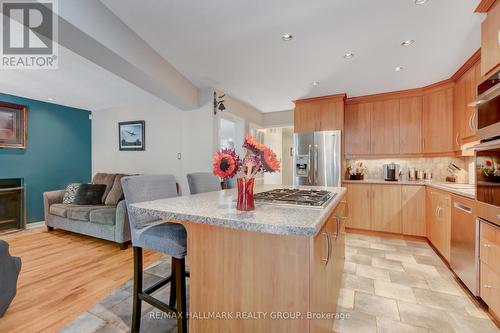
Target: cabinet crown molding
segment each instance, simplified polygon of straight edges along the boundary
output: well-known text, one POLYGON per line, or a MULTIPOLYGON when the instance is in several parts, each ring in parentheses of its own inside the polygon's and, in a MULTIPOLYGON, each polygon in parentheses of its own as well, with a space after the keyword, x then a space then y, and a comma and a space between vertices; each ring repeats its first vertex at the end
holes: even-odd
POLYGON ((346 98, 346 93, 341 93, 343 94, 336 94, 323 96, 308 98, 300 99, 293 101, 296 104, 300 103, 313 102, 320 102, 325 101, 323 102, 334 101, 344 101, 346 98))

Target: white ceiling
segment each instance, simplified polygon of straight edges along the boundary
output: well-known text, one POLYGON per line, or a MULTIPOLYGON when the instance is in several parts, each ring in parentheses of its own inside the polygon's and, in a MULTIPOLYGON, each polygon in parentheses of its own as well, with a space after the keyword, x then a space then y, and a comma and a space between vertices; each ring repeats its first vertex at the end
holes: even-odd
POLYGON ((427 4, 416 7, 413 0, 253 0, 168 0, 100 0, 184 75, 199 87, 213 86, 265 112, 289 109, 293 107, 292 100, 299 98, 346 92, 351 96, 355 96, 418 87, 448 78, 480 47, 480 24, 484 15, 472 13, 480 0, 429 0, 427 4), (282 33, 292 33, 295 38, 289 42, 281 41, 282 33), (400 42, 414 38, 415 44, 409 47, 401 47, 400 42), (355 52, 355 57, 349 61, 342 58, 345 52, 355 52), (395 66, 404 66, 403 72, 394 72, 395 66), (312 81, 320 81, 318 88, 311 85, 312 81))
POLYGON ((115 75, 59 45, 59 68, 55 70, 42 70, 38 69, 30 70, 0 70, 0 92, 34 99, 93 111, 108 108, 143 104, 153 101, 158 101, 159 99, 115 75), (52 102, 48 101, 48 97, 54 99, 52 102))

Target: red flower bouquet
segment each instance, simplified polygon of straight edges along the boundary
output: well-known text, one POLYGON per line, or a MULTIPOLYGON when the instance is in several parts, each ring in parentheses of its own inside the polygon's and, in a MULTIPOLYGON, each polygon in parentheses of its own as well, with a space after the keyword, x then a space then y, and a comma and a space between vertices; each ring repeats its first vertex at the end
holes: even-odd
POLYGON ((271 149, 260 143, 253 137, 247 133, 243 146, 242 147, 246 149, 245 158, 241 161, 239 157, 234 150, 222 150, 216 153, 214 157, 213 168, 213 174, 224 179, 228 179, 237 175, 238 179, 238 193, 237 210, 254 210, 253 189, 255 176, 259 173, 270 172, 280 172, 280 162, 275 154, 271 149))

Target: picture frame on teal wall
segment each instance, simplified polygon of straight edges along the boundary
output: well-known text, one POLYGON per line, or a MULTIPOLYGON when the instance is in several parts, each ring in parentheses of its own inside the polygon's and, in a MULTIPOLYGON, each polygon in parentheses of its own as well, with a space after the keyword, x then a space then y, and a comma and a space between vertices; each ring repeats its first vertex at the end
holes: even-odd
POLYGON ((9 103, 0 101, 0 148, 26 149, 27 127, 27 106, 9 103))
POLYGON ((119 122, 119 151, 145 151, 145 121, 141 120, 142 121, 137 121, 119 122))

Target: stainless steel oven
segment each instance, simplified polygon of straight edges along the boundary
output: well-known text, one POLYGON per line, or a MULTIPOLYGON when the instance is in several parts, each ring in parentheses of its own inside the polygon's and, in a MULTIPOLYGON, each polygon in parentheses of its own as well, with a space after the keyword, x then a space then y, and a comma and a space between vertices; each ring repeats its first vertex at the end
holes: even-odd
POLYGON ((476 117, 471 119, 472 125, 477 127, 477 136, 481 139, 486 139, 500 135, 500 76, 500 72, 497 72, 477 86, 477 93, 478 97, 469 105, 477 108, 476 117))
POLYGON ((475 147, 476 153, 476 197, 477 201, 500 208, 500 138, 498 138, 493 140, 480 142, 482 143, 475 147))

